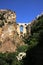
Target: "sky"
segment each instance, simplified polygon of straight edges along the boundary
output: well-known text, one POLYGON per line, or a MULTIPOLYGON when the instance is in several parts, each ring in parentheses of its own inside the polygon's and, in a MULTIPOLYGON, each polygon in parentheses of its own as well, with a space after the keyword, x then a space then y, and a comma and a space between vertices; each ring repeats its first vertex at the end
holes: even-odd
POLYGON ((43 0, 0 0, 0 9, 9 9, 16 12, 16 22, 19 23, 28 23, 35 19, 35 17, 43 12, 43 0))

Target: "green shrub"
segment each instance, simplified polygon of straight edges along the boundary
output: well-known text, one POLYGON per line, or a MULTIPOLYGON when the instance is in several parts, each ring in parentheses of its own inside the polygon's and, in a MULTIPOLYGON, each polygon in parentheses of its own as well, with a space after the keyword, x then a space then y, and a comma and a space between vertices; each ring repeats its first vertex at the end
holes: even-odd
POLYGON ((18 47, 17 51, 20 52, 26 52, 28 48, 28 45, 23 45, 19 47, 18 47))

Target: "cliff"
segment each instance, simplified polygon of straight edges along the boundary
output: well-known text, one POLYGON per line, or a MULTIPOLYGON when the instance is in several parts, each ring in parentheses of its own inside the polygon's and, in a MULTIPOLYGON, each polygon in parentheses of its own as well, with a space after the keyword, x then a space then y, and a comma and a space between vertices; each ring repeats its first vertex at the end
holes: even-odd
POLYGON ((4 52, 2 53, 9 52, 15 52, 18 46, 24 45, 24 42, 22 40, 22 38, 21 40, 17 32, 17 30, 16 17, 16 13, 11 11, 12 10, 0 10, 0 52, 4 52))

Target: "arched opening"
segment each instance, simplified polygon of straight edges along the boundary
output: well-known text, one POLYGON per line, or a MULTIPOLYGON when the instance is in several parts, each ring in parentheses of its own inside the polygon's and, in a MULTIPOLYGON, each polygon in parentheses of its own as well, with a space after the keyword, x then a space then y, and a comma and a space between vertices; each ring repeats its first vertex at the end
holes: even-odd
POLYGON ((23 25, 21 25, 20 28, 20 32, 23 32, 23 25))

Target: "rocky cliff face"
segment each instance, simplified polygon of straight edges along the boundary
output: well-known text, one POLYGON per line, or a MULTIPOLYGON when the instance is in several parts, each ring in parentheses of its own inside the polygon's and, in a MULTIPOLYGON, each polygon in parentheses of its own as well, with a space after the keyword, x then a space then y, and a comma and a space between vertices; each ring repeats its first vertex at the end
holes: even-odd
POLYGON ((7 52, 15 52, 18 46, 24 45, 24 43, 20 38, 18 34, 16 28, 17 30, 16 21, 16 16, 15 12, 13 12, 10 10, 0 10, 0 52, 4 52, 2 53, 7 52))
POLYGON ((11 11, 12 10, 0 10, 0 20, 4 20, 3 21, 8 23, 11 22, 12 23, 16 21, 16 13, 11 11))

